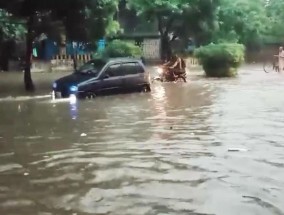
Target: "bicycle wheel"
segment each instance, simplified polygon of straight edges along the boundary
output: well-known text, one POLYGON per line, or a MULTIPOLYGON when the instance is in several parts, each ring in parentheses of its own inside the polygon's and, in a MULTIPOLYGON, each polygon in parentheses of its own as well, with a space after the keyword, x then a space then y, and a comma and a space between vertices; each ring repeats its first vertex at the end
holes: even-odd
POLYGON ((275 70, 274 66, 275 67, 273 63, 273 62, 268 61, 270 62, 266 62, 263 64, 263 68, 264 72, 269 73, 274 71, 275 70))

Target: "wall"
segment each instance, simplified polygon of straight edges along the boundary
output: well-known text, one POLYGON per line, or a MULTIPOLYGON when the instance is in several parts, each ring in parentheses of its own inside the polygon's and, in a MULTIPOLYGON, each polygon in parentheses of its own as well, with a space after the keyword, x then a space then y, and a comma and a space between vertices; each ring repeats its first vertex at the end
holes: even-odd
POLYGON ((160 39, 144 39, 143 43, 142 41, 142 45, 143 57, 147 60, 155 60, 160 59, 160 39))
POLYGON ((141 47, 143 56, 146 59, 144 60, 153 61, 160 60, 160 48, 161 44, 160 43, 160 39, 159 35, 124 35, 117 37, 111 39, 116 39, 133 43, 134 44, 137 46, 141 47))
POLYGON ((253 51, 247 51, 246 54, 246 62, 250 63, 254 62, 259 63, 264 62, 268 60, 272 60, 274 55, 278 54, 279 45, 274 44, 276 45, 270 44, 272 45, 267 45, 263 47, 259 50, 253 51))

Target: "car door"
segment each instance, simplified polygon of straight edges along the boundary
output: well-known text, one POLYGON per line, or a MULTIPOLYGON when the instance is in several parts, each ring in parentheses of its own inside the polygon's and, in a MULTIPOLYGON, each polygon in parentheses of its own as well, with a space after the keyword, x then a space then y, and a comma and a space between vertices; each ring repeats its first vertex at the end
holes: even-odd
POLYGON ((142 67, 140 68, 138 63, 136 62, 130 62, 128 63, 124 63, 122 64, 122 68, 124 72, 123 81, 123 87, 129 90, 137 88, 141 86, 144 82, 144 78, 143 69, 142 67))
POLYGON ((99 93, 106 94, 118 93, 121 90, 122 86, 122 79, 124 74, 122 69, 121 71, 121 65, 120 63, 116 63, 109 66, 103 73, 101 77, 100 84, 100 88, 98 89, 99 93))

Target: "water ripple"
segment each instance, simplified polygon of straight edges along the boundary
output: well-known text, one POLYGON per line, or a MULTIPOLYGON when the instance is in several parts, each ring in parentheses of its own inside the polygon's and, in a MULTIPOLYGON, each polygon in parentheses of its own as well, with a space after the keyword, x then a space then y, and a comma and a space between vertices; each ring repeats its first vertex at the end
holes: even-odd
POLYGON ((60 215, 100 214, 123 215, 171 215, 253 214, 264 215, 273 214, 282 215, 284 211, 284 155, 283 150, 284 136, 283 132, 284 120, 284 98, 281 93, 284 80, 283 75, 258 73, 256 78, 256 71, 244 70, 238 78, 221 80, 196 77, 190 84, 154 84, 152 94, 134 94, 99 97, 94 100, 82 101, 76 104, 77 116, 70 114, 71 105, 67 102, 52 103, 48 100, 24 98, 8 98, 0 100, 0 113, 2 117, 0 123, 0 213, 7 215, 21 214, 60 215), (239 151, 231 152, 232 148, 243 149, 239 151))

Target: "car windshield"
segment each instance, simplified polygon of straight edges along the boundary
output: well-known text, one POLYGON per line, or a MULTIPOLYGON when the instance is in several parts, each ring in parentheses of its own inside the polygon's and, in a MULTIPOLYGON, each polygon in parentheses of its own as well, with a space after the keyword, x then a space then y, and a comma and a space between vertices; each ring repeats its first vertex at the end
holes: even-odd
POLYGON ((105 66, 106 62, 102 60, 94 60, 90 61, 85 64, 79 68, 76 72, 76 73, 85 74, 90 74, 94 76, 97 76, 103 67, 105 66))

